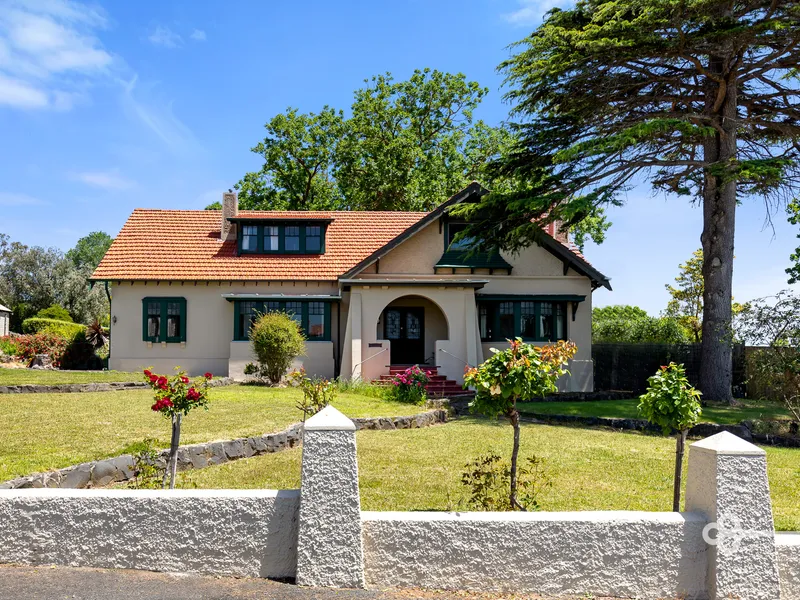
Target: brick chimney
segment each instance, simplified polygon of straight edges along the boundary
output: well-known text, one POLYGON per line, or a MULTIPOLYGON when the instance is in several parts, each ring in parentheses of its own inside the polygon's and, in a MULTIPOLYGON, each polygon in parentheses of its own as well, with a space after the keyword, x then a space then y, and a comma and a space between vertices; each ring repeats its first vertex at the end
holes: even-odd
POLYGON ((563 221, 557 220, 546 224, 545 231, 547 233, 558 241, 564 244, 569 244, 569 230, 563 227, 563 221))
POLYGON ((238 215, 238 198, 235 192, 229 191, 223 193, 222 210, 221 235, 222 241, 232 241, 236 239, 236 226, 227 220, 238 215))

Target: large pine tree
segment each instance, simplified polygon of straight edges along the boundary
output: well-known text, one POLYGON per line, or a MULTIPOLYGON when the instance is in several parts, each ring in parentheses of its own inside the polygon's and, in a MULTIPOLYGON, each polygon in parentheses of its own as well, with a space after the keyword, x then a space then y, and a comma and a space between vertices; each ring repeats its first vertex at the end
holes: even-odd
POLYGON ((516 52, 503 66, 522 144, 500 167, 522 184, 515 194, 490 194, 480 206, 465 208, 476 221, 474 232, 492 232, 491 242, 510 249, 528 242, 536 235, 530 224, 532 218, 562 218, 567 224, 602 218, 603 206, 621 203, 620 192, 646 179, 656 188, 703 202, 704 294, 701 387, 706 399, 731 401, 731 295, 736 203, 752 196, 780 203, 797 191, 800 153, 800 99, 798 72, 800 53, 800 5, 797 1, 683 0, 580 0, 573 10, 552 10, 534 33, 514 46, 516 52))

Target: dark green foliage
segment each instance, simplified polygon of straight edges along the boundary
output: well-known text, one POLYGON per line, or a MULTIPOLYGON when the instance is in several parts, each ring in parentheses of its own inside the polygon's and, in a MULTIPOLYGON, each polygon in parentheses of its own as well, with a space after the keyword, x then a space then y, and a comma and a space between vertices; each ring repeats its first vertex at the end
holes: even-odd
POLYGON ((113 242, 113 238, 104 232, 97 231, 79 239, 74 247, 66 253, 66 258, 72 261, 77 269, 87 268, 93 271, 98 265, 113 242))
POLYGON ((37 318, 61 321, 72 323, 73 320, 68 311, 61 306, 56 304, 55 304, 39 311, 36 315, 37 318))
POLYGON ((260 370, 269 382, 274 385, 278 384, 291 366, 293 360, 305 352, 305 338, 299 324, 288 314, 284 312, 268 312, 257 319, 250 330, 250 339, 253 351, 258 361, 260 370))
POLYGON ((510 89, 506 97, 512 104, 513 130, 521 143, 505 155, 497 167, 498 174, 519 183, 511 191, 487 195, 480 204, 460 209, 474 222, 463 235, 479 237, 484 247, 500 246, 510 251, 528 245, 539 235, 532 221, 561 221, 568 226, 589 223, 602 229, 605 208, 622 205, 627 189, 646 178, 657 191, 686 196, 703 203, 704 300, 702 324, 703 358, 700 381, 705 394, 716 400, 732 401, 730 360, 731 290, 736 205, 743 197, 759 196, 769 203, 793 198, 800 183, 800 70, 800 4, 788 0, 740 2, 717 0, 579 0, 571 10, 553 9, 532 34, 514 46, 515 54, 501 66, 510 89))
MULTIPOLYGON (((484 167, 513 144, 513 136, 505 129, 473 121, 472 113, 488 91, 463 75, 426 69, 415 71, 408 81, 396 81, 387 73, 365 81, 366 86, 356 91, 348 119, 341 110, 325 106, 320 112, 303 114, 293 107, 271 118, 265 125, 266 137, 251 150, 264 158, 261 170, 246 174, 235 186, 239 193, 240 207, 245 209, 344 210, 430 210, 475 179, 499 189, 505 189, 508 183, 491 177, 484 167)), ((206 208, 219 208, 216 203, 206 208)))
POLYGON ((675 319, 667 317, 652 317, 638 307, 621 305, 592 309, 592 343, 643 343, 680 344, 691 342, 684 330, 675 319))
MULTIPOLYGON (((800 281, 800 246, 790 255, 790 260, 794 263, 785 271, 789 275, 788 284, 794 284, 800 281)), ((789 215, 788 220, 791 225, 800 225, 800 201, 795 200, 789 204, 787 210, 789 215)), ((800 234, 798 234, 797 238, 800 238, 800 234)))

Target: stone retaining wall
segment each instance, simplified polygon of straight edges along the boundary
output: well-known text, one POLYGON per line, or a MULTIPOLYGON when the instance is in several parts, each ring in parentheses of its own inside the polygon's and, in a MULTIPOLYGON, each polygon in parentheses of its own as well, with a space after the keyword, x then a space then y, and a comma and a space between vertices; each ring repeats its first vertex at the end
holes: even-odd
MULTIPOLYGON (((54 385, 24 384, 4 386, 0 386, 0 394, 45 393, 72 393, 103 392, 136 389, 149 389, 150 386, 143 382, 109 382, 103 383, 65 384, 54 385)), ((212 380, 209 384, 210 387, 217 387, 231 385, 235 381, 231 378, 226 377, 212 380)))
MULTIPOLYGON (((180 446, 178 453, 178 470, 198 469, 244 458, 281 451, 296 446, 302 442, 303 423, 296 423, 279 432, 230 440, 180 446)), ((127 454, 112 458, 89 462, 49 472, 20 477, 0 484, 0 489, 41 488, 72 488, 101 487, 114 483, 123 482, 133 478, 134 455, 127 454)), ((352 419, 357 429, 389 430, 427 427, 447 420, 447 411, 439 408, 418 414, 407 416, 363 418, 352 419)), ((168 457, 168 450, 163 450, 156 461, 161 469, 165 467, 168 457)))

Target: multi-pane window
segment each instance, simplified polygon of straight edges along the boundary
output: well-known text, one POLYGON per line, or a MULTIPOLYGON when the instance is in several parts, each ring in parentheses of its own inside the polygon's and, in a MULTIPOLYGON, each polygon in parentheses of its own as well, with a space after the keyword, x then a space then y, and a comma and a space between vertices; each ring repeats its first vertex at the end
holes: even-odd
POLYGON ((525 339, 534 339, 536 336, 535 303, 531 301, 522 301, 520 304, 520 335, 525 339))
POLYGON ((324 241, 327 221, 322 222, 326 224, 315 225, 285 224, 261 224, 254 222, 246 222, 241 224, 238 240, 238 249, 240 253, 270 253, 281 254, 285 253, 304 254, 320 254, 324 252, 325 245, 324 241))
POLYGON ((153 301, 146 304, 147 308, 146 339, 158 341, 160 337, 161 317, 161 303, 158 301, 153 301))
POLYGON ((243 252, 256 252, 258 249, 258 226, 244 226, 242 229, 242 235, 241 248, 243 252))
POLYGON ((457 241, 454 239, 458 233, 461 233, 467 226, 466 224, 458 223, 448 223, 448 250, 469 250, 474 243, 474 238, 464 238, 457 241))
POLYGON ((237 327, 241 333, 243 338, 247 339, 249 336, 249 332, 252 325, 255 321, 258 315, 256 302, 241 302, 239 306, 239 310, 237 327))
POLYGON ((285 302, 285 306, 284 308, 285 312, 291 316, 298 324, 302 325, 303 303, 295 301, 290 302, 285 302))
POLYGON ((493 301, 478 301, 478 319, 480 335, 483 341, 501 341, 518 337, 531 341, 555 341, 567 338, 567 311, 565 302, 525 300, 493 301))
POLYGON ((503 339, 509 338, 513 338, 515 335, 514 302, 500 302, 498 307, 499 319, 499 332, 503 339))
POLYGON ((263 228, 264 234, 264 238, 263 247, 265 252, 279 252, 279 226, 266 226, 263 228))
POLYGON ((275 300, 268 301, 234 300, 235 312, 234 339, 238 341, 248 340, 250 327, 256 318, 262 314, 273 312, 285 312, 298 323, 308 339, 314 341, 327 341, 331 339, 330 313, 331 314, 330 302, 291 301, 275 300))
POLYGON ((481 339, 492 339, 492 335, 493 325, 489 308, 486 304, 481 304, 478 306, 479 318, 479 327, 481 339))
POLYGON ((153 297, 143 299, 143 340, 151 342, 185 342, 187 337, 186 302, 185 298, 164 298, 153 297))
POLYGON ((323 339, 325 336, 325 321, 326 307, 325 303, 319 302, 310 302, 308 305, 308 316, 307 335, 308 339, 323 339))
POLYGON ((310 253, 315 252, 320 252, 322 247, 322 228, 319 226, 305 226, 305 250, 310 253))
POLYGON ((285 245, 284 250, 287 252, 300 252, 300 226, 287 226, 285 229, 285 245))

